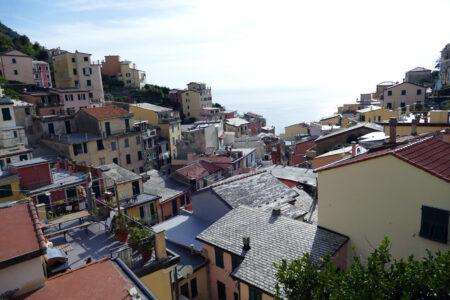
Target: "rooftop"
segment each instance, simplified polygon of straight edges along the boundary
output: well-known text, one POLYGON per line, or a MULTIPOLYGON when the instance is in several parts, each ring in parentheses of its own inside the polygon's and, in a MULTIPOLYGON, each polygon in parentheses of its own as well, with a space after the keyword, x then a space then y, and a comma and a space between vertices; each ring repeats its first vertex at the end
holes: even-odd
POLYGON ((320 172, 335 168, 344 166, 387 155, 392 155, 403 161, 423 170, 446 181, 450 182, 450 144, 440 139, 437 133, 426 133, 410 139, 403 143, 399 142, 394 145, 385 145, 371 149, 367 152, 357 156, 341 160, 335 163, 330 164, 316 170, 320 172))
MULTIPOLYGON (((320 158, 329 156, 343 154, 343 155, 346 153, 351 153, 352 147, 353 146, 347 146, 349 147, 345 147, 330 151, 318 156, 316 156, 316 158, 320 158)), ((358 145, 356 147, 357 153, 363 153, 367 151, 368 150, 358 145)))
POLYGON ((42 232, 39 220, 34 204, 30 201, 30 202, 0 208, 0 268, 7 267, 12 260, 16 263, 40 256, 45 253, 46 247, 44 236, 42 232))
POLYGON ((316 142, 324 140, 329 138, 348 133, 355 130, 362 128, 366 128, 375 131, 383 131, 383 127, 382 126, 367 122, 368 123, 361 123, 357 125, 331 133, 326 135, 320 136, 320 137, 316 139, 316 142))
POLYGON ((157 170, 151 170, 146 173, 150 175, 150 179, 143 184, 144 192, 156 195, 160 197, 160 203, 164 203, 166 201, 174 198, 187 192, 189 188, 180 184, 169 178, 157 170))
POLYGON ((133 116, 133 114, 122 108, 115 106, 105 106, 101 107, 83 108, 81 110, 96 119, 99 120, 114 118, 121 117, 128 117, 133 116))
POLYGON ((432 72, 430 71, 432 70, 421 67, 417 67, 408 71, 409 72, 432 72))
POLYGON ((170 112, 174 110, 171 108, 163 107, 148 103, 138 103, 136 104, 132 104, 129 106, 134 106, 140 108, 150 110, 156 112, 170 112))
POLYGON ((359 113, 364 113, 372 111, 374 111, 379 110, 384 108, 380 106, 370 105, 367 107, 356 111, 359 113))
POLYGON ((0 97, 0 105, 6 105, 13 104, 13 102, 10 97, 0 97))
POLYGON ((176 244, 169 241, 166 241, 167 250, 168 249, 176 253, 180 256, 180 260, 177 266, 177 276, 180 281, 183 277, 181 271, 185 266, 192 266, 194 272, 208 263, 208 260, 199 253, 193 253, 188 247, 184 247, 176 244))
POLYGON ((186 166, 176 170, 176 174, 177 173, 189 179, 199 179, 217 172, 223 168, 219 166, 218 166, 212 162, 202 159, 202 160, 192 162, 186 166))
POLYGON ((146 289, 141 289, 136 282, 123 267, 123 265, 106 258, 105 259, 97 260, 90 263, 57 275, 47 279, 44 286, 24 296, 24 299, 95 299, 99 298, 108 299, 132 299, 128 291, 134 287, 137 291, 141 299, 155 299, 151 293, 146 289))
POLYGON ((40 157, 36 158, 34 158, 29 160, 25 160, 9 164, 9 166, 16 168, 31 166, 33 165, 45 163, 49 163, 50 161, 47 159, 40 157))
POLYGON ((271 295, 275 294, 275 288, 276 280, 275 275, 277 270, 272 263, 281 263, 282 259, 290 261, 301 258, 304 254, 309 253, 314 261, 318 262, 320 258, 324 257, 328 254, 334 255, 347 241, 348 237, 330 231, 320 227, 281 216, 277 216, 245 206, 241 206, 232 210, 196 237, 198 240, 222 249, 243 258, 242 263, 232 272, 232 276, 246 283, 256 287, 271 295), (250 237, 250 250, 244 251, 242 241, 243 237, 250 237))
POLYGON ((102 171, 102 175, 104 176, 106 186, 109 187, 114 185, 114 181, 118 184, 138 180, 142 178, 141 176, 122 167, 114 163, 110 163, 112 164, 107 164, 100 167, 102 171))
POLYGON ((317 186, 317 175, 312 169, 300 168, 288 166, 274 165, 267 168, 268 172, 277 178, 282 179, 293 181, 310 185, 311 186, 317 186))
POLYGON ((126 208, 124 209, 129 208, 141 205, 155 200, 159 198, 159 196, 154 195, 146 193, 142 193, 127 199, 121 200, 120 202, 121 207, 126 208))
POLYGON ((241 118, 231 118, 226 120, 226 123, 236 127, 240 127, 239 126, 248 124, 250 123, 246 120, 241 118))

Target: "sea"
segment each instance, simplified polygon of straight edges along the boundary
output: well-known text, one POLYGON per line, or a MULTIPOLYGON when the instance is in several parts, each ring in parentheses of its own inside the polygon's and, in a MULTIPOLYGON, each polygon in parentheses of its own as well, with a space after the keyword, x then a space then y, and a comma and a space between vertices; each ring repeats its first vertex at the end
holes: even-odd
POLYGON ((308 122, 317 121, 324 117, 331 115, 337 112, 337 107, 345 103, 351 103, 355 102, 356 96, 345 92, 312 87, 265 87, 267 88, 247 89, 243 88, 233 89, 215 89, 212 91, 213 103, 219 103, 227 108, 227 110, 237 110, 240 115, 246 112, 251 112, 263 115, 266 119, 268 126, 274 126, 277 134, 284 132, 284 127, 301 122, 308 122))

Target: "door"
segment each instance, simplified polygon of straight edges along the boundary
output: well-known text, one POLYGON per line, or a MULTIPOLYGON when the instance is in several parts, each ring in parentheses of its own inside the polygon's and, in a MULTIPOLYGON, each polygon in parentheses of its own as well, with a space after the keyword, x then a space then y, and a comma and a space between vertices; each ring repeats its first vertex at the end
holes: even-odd
POLYGON ((140 194, 140 190, 139 181, 135 181, 133 182, 132 183, 133 195, 137 195, 140 194))
POLYGON ((50 135, 54 135, 55 134, 54 125, 53 123, 48 123, 48 130, 50 135))
POLYGON ((177 202, 178 200, 176 199, 172 201, 172 215, 174 216, 178 215, 178 207, 177 202))
POLYGON ((66 133, 69 134, 71 133, 71 126, 70 121, 65 121, 65 123, 66 133))

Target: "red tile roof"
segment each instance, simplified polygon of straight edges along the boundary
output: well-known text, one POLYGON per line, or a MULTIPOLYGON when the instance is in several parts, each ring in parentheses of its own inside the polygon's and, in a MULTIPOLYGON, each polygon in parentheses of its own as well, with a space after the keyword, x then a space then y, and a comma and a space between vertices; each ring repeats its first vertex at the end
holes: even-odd
POLYGON ((115 106, 104 106, 102 107, 86 108, 82 108, 82 111, 99 120, 106 119, 114 118, 118 117, 127 116, 133 115, 133 114, 122 108, 115 106))
POLYGON ((200 179, 204 177, 214 173, 222 169, 222 167, 218 166, 215 164, 209 161, 204 160, 200 160, 192 163, 184 167, 177 170, 176 172, 189 179, 200 179))
POLYGON ((23 299, 100 299, 132 299, 127 290, 133 287, 121 273, 109 258, 104 258, 52 277, 48 279, 43 287, 31 293, 24 296, 23 299))
POLYGON ((31 253, 39 251, 44 251, 46 248, 45 238, 41 229, 39 219, 34 204, 30 201, 29 203, 17 204, 10 207, 0 209, 0 262, 5 262, 11 259, 16 258, 31 253))
POLYGON ((436 136, 436 134, 426 134, 412 139, 407 143, 393 146, 375 151, 370 151, 349 159, 345 159, 330 165, 318 169, 315 171, 323 171, 359 162, 387 155, 392 155, 431 174, 450 182, 450 143, 444 141, 436 136))

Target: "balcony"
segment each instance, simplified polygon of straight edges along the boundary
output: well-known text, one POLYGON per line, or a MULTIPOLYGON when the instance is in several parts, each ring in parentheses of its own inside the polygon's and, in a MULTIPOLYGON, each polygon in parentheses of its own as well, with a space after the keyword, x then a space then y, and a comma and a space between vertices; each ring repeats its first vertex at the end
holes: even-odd
POLYGON ((99 98, 90 98, 90 103, 93 104, 98 104, 102 103, 102 100, 99 98))
POLYGON ((149 129, 142 131, 142 135, 143 139, 148 139, 152 137, 155 137, 157 134, 156 129, 151 130, 149 129))

